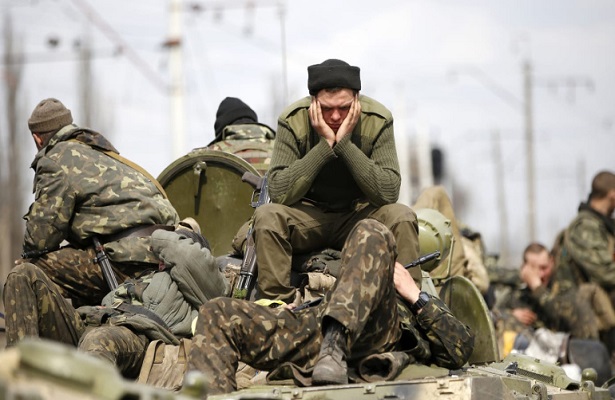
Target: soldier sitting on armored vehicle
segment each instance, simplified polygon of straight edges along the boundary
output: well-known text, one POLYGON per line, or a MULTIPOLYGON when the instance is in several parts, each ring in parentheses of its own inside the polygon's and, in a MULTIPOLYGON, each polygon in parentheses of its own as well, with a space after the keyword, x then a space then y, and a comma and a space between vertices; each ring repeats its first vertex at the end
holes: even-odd
POLYGON ((275 132, 268 126, 259 122, 256 112, 240 99, 233 97, 226 97, 219 105, 216 115, 216 119, 214 124, 215 138, 206 146, 216 148, 211 146, 224 140, 251 140, 260 139, 266 141, 275 139, 275 132))
POLYGON ((220 298, 207 302, 200 310, 189 360, 189 370, 197 370, 205 373, 211 394, 231 392, 236 389, 235 375, 238 362, 244 362, 257 369, 271 371, 269 378, 294 378, 297 384, 347 384, 350 375, 354 379, 361 379, 361 365, 365 371, 384 360, 377 355, 388 353, 391 369, 383 378, 393 379, 404 366, 413 363, 433 363, 443 367, 455 369, 461 367, 472 353, 474 338, 468 327, 455 318, 440 300, 421 291, 406 269, 397 262, 397 246, 392 233, 381 223, 372 219, 365 219, 358 222, 350 232, 342 250, 342 266, 340 275, 334 287, 319 306, 295 312, 289 307, 268 308, 239 299, 220 298))
POLYGON ((612 304, 615 305, 615 221, 613 217, 615 210, 615 172, 605 170, 597 173, 592 180, 591 189, 587 202, 581 203, 578 208, 578 213, 569 226, 560 233, 556 239, 554 247, 559 279, 573 286, 579 286, 587 282, 592 282, 598 284, 609 294, 612 304))
MULTIPOLYGON (((308 67, 308 87, 310 95, 294 103, 281 113, 268 175, 271 203, 258 207, 254 215, 254 238, 258 271, 258 297, 293 303, 297 301, 297 290, 291 283, 291 259, 294 254, 307 254, 314 250, 329 247, 339 250, 353 226, 361 219, 374 218, 385 224, 393 233, 398 243, 399 261, 406 264, 418 258, 418 244, 415 213, 407 206, 397 203, 401 182, 393 129, 393 119, 389 110, 375 100, 359 94, 361 84, 359 68, 340 60, 331 59, 308 67)), ((421 273, 420 268, 413 268, 412 276, 420 285, 421 273)))
MULTIPOLYGON (((511 292, 508 298, 499 301, 498 308, 494 310, 495 320, 503 346, 504 356, 513 349, 524 351, 529 344, 529 352, 540 349, 545 353, 531 353, 539 358, 555 356, 550 362, 561 361, 571 361, 568 353, 572 348, 572 339, 590 340, 583 343, 585 351, 597 356, 593 359, 579 360, 582 367, 593 366, 599 371, 605 369, 599 363, 604 357, 609 358, 606 349, 600 342, 600 329, 610 331, 615 325, 615 314, 611 308, 606 315, 598 317, 594 312, 586 291, 560 285, 555 277, 554 260, 552 255, 544 245, 534 242, 527 246, 523 254, 523 264, 520 270, 520 278, 523 284, 519 289, 511 292), (531 346, 538 343, 542 345, 538 347, 531 346), (565 346, 567 351, 560 353, 565 346), (592 361, 599 364, 592 366, 592 361)), ((608 302, 608 296, 603 294, 604 299, 608 302)), ((607 371, 606 378, 611 375, 607 371)))
POLYGON ((121 282, 158 265, 158 258, 149 250, 151 233, 156 229, 172 230, 179 222, 179 216, 155 180, 146 171, 120 156, 108 140, 100 133, 75 125, 70 111, 57 99, 50 98, 40 101, 27 121, 38 152, 32 164, 35 171, 34 190, 35 198, 25 218, 26 224, 22 257, 7 277, 3 293, 6 318, 7 345, 11 346, 24 337, 31 336, 41 337, 76 345, 82 333, 74 307, 99 304, 113 283, 105 279, 102 266, 106 262, 111 277, 121 282), (101 243, 100 251, 95 250, 93 241, 96 237, 101 243))

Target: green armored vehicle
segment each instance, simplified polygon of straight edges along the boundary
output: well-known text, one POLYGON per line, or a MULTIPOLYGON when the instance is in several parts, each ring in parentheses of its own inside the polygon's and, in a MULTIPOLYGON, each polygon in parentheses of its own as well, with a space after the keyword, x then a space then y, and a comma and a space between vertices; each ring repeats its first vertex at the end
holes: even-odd
MULTIPOLYGON (((266 384, 262 381, 233 393, 208 397, 212 399, 333 399, 337 400, 382 399, 466 399, 599 400, 611 398, 609 389, 597 387, 595 370, 585 370, 582 381, 571 380, 561 367, 519 354, 511 354, 500 360, 493 324, 483 297, 469 280, 460 276, 439 277, 433 281, 430 273, 446 255, 454 244, 448 220, 435 210, 426 209, 418 211, 422 255, 441 252, 435 260, 423 265, 423 290, 440 297, 449 307, 455 316, 472 328, 476 336, 475 347, 467 365, 458 370, 420 365, 408 365, 395 380, 319 387, 298 387, 289 382, 266 384), (436 288, 434 281, 441 282, 436 288)), ((199 373, 191 373, 185 376, 182 389, 177 392, 125 380, 108 364, 60 344, 38 340, 21 342, 17 347, 0 353, 0 399, 116 399, 120 400, 155 399, 186 399, 205 398, 207 390, 199 373)), ((236 232, 252 215, 253 187, 241 179, 245 171, 261 177, 266 168, 257 168, 242 156, 218 149, 204 148, 195 150, 172 164, 158 177, 182 218, 193 217, 198 221, 211 243, 214 255, 224 258, 232 251, 230 244, 236 232)), ((266 155, 271 148, 271 142, 255 151, 266 155)))

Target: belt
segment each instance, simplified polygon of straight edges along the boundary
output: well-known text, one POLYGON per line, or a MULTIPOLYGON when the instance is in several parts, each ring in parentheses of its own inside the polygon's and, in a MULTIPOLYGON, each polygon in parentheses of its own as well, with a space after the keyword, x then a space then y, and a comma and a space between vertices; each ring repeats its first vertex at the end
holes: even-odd
POLYGON ((118 233, 101 237, 101 242, 103 244, 115 241, 122 239, 134 237, 146 237, 150 236, 155 230, 162 229, 168 231, 174 231, 176 227, 168 225, 157 224, 155 225, 139 226, 132 228, 127 229, 118 233))

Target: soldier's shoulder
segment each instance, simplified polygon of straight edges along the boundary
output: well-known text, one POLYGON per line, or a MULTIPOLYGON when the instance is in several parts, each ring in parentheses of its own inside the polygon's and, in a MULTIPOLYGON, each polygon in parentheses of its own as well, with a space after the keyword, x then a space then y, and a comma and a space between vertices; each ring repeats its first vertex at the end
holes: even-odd
POLYGON ((600 218, 593 213, 587 210, 581 210, 570 224, 567 230, 571 233, 577 231, 594 230, 599 229, 603 224, 600 218))
POLYGON ((376 115, 387 120, 391 120, 393 118, 390 110, 385 106, 381 103, 374 99, 365 95, 360 95, 361 111, 366 114, 371 115, 376 115))
POLYGON ((285 120, 298 112, 303 110, 307 111, 311 103, 311 96, 307 96, 298 100, 291 104, 283 110, 279 117, 280 120, 285 120))

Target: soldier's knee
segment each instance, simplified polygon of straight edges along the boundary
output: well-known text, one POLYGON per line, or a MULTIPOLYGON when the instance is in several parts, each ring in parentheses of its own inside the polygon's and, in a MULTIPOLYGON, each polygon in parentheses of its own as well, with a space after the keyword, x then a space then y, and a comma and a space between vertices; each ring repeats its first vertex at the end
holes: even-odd
POLYGON ((375 219, 380 221, 390 229, 396 225, 402 223, 404 223, 418 226, 416 213, 409 207, 403 204, 397 203, 382 206, 373 214, 375 219))
POLYGON ((254 230, 277 230, 285 224, 284 212, 287 208, 287 206, 274 203, 270 203, 261 206, 255 209, 254 218, 254 230))

